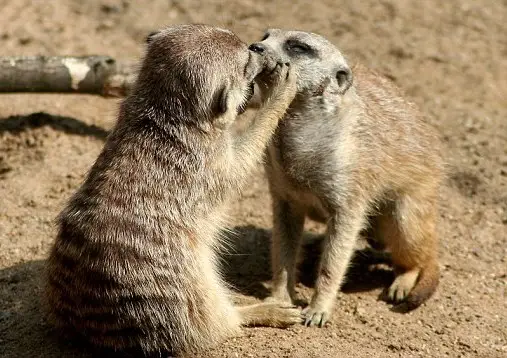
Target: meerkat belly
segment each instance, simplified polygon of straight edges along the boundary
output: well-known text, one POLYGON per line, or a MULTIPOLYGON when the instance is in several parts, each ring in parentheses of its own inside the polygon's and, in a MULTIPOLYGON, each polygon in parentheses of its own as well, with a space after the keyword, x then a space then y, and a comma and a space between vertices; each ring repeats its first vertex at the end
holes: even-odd
POLYGON ((290 202, 296 205, 301 210, 305 212, 306 216, 315 221, 323 223, 326 222, 329 216, 329 213, 324 207, 321 200, 313 193, 308 191, 295 191, 290 193, 290 202))
POLYGON ((299 172, 297 177, 293 176, 290 171, 285 170, 274 154, 270 153, 269 177, 272 189, 280 199, 289 202, 299 210, 303 212, 311 219, 320 222, 325 222, 329 216, 329 213, 326 209, 324 204, 315 191, 311 189, 311 185, 308 185, 308 181, 302 180, 301 175, 305 173, 299 172))

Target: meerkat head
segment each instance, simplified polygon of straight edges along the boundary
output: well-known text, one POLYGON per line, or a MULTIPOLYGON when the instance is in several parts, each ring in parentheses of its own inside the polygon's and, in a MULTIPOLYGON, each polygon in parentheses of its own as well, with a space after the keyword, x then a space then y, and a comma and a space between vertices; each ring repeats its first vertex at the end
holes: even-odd
POLYGON ((162 118, 167 121, 193 123, 203 127, 211 125, 223 125, 234 120, 239 112, 242 112, 253 93, 253 80, 262 70, 262 56, 252 51, 231 31, 206 25, 179 25, 151 33, 146 37, 147 49, 139 74, 137 85, 138 96, 148 102, 150 110, 155 112, 153 117, 162 118))
POLYGON ((298 89, 298 93, 321 93, 325 89, 331 93, 343 94, 349 89, 352 84, 352 73, 349 66, 340 51, 332 44, 322 36, 316 34, 299 31, 287 31, 279 29, 268 29, 265 33, 261 41, 250 45, 249 49, 262 55, 276 56, 283 61, 290 62, 298 76, 297 83, 298 89))

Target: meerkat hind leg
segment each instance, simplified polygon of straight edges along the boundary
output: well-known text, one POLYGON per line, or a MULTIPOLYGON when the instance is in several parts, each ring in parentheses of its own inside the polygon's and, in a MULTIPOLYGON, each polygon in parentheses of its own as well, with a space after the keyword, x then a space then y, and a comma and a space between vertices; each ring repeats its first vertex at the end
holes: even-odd
MULTIPOLYGON (((383 243, 389 243, 389 248, 394 248, 397 261, 399 265, 401 257, 399 257, 401 253, 400 250, 403 250, 404 235, 400 228, 396 217, 391 214, 391 210, 386 209, 383 213, 378 215, 373 219, 374 225, 374 235, 383 243)), ((408 270, 400 266, 395 264, 395 278, 391 284, 383 293, 384 299, 390 302, 399 302, 403 301, 415 284, 420 271, 418 266, 408 270)))
POLYGON ((301 311, 292 305, 285 305, 274 302, 265 303, 262 303, 237 307, 241 317, 243 326, 262 326, 284 328, 302 322, 302 318, 301 311))
POLYGON ((417 201, 407 196, 398 201, 393 214, 386 214, 379 217, 377 221, 379 233, 385 241, 391 252, 392 261, 394 265, 396 276, 393 282, 387 290, 385 297, 389 302, 400 303, 408 300, 409 309, 415 308, 427 299, 435 290, 439 280, 438 265, 436 261, 436 244, 434 210, 431 202, 417 201))

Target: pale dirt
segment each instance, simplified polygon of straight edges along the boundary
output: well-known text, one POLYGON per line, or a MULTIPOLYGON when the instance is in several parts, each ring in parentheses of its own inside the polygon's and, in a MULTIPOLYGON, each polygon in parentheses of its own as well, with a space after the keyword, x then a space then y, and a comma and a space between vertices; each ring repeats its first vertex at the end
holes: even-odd
MULTIPOLYGON (((443 189, 439 232, 441 239, 441 283, 435 296, 423 306, 409 314, 396 313, 377 298, 389 275, 367 272, 367 266, 358 261, 354 267, 355 274, 338 298, 332 322, 324 329, 297 327, 286 330, 262 328, 243 329, 243 336, 228 341, 207 353, 211 357, 507 357, 507 305, 505 296, 507 265, 507 0, 421 1, 329 1, 215 1, 108 1, 90 0, 12 1, 0 0, 0 55, 74 55, 103 54, 122 59, 137 59, 142 53, 144 35, 166 24, 202 22, 220 25, 231 29, 247 42, 259 39, 265 27, 297 28, 321 33, 341 48, 351 61, 358 60, 390 76, 418 104, 441 133, 450 174, 443 189)), ((44 260, 55 233, 52 221, 66 200, 76 188, 100 151, 108 130, 114 123, 118 101, 90 96, 63 95, 11 94, 0 96, 0 357, 96 357, 86 348, 57 340, 45 321, 39 300, 44 260)), ((226 258, 228 278, 242 294, 239 300, 245 302, 257 300, 267 294, 262 282, 269 280, 268 245, 271 218, 270 201, 264 177, 260 169, 252 178, 241 199, 231 206, 231 227, 239 227, 237 254, 226 258)), ((311 291, 311 262, 303 268, 305 278, 298 288, 308 299, 311 291)), ((317 225, 309 223, 308 231, 320 230, 317 225)))

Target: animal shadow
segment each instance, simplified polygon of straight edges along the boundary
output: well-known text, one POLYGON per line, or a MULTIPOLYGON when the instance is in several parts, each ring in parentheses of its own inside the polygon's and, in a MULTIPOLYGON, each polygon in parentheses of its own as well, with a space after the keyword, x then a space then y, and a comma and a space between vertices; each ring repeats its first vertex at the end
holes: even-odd
POLYGON ((90 136, 104 140, 108 137, 108 131, 94 125, 89 125, 77 119, 63 116, 53 115, 43 112, 38 112, 27 115, 19 116, 11 116, 0 120, 0 134, 4 132, 10 132, 16 134, 28 129, 40 128, 41 127, 48 126, 55 130, 71 134, 85 136, 90 136))
MULTIPOLYGON (((264 284, 271 279, 270 260, 270 231, 252 226, 240 226, 233 229, 228 241, 231 248, 221 256, 226 281, 241 294, 263 299, 269 295, 269 291, 264 284)), ((390 261, 387 255, 375 251, 368 247, 364 247, 355 251, 344 283, 341 288, 342 292, 349 293, 368 291, 379 288, 383 288, 392 283, 394 276, 392 270, 388 267, 390 261)), ((310 234, 305 234, 304 244, 299 265, 299 282, 308 287, 313 287, 316 279, 316 274, 321 253, 322 236, 309 240, 310 234)))
MULTIPOLYGON (((36 357, 53 358, 73 357, 78 358, 134 358, 142 356, 137 350, 117 352, 110 350, 97 348, 68 332, 55 329, 47 317, 43 291, 46 260, 36 260, 19 264, 0 270, 0 358, 32 358, 36 357)), ((167 356, 157 355, 157 358, 166 358, 167 356)))
POLYGON ((53 329, 48 322, 42 297, 43 277, 45 266, 45 260, 36 260, 19 264, 0 270, 0 356, 4 358, 33 357, 65 357, 88 358, 96 355, 83 354, 90 349, 82 349, 82 345, 74 340, 68 340, 53 329))
MULTIPOLYGON (((5 358, 43 357, 47 358, 66 357, 84 358, 99 357, 136 357, 134 353, 117 353, 96 349, 72 336, 54 329, 47 319, 43 298, 45 260, 36 260, 22 263, 0 270, 0 357, 5 358)), ((226 281, 242 294, 264 299, 269 293, 263 283, 270 280, 271 275, 270 271, 269 252, 270 231, 251 226, 235 227, 229 242, 231 247, 228 253, 222 254, 221 258, 226 281)), ((373 257, 367 248, 356 253, 349 271, 347 283, 343 287, 344 292, 354 292, 367 290, 385 285, 386 280, 393 280, 388 271, 369 271, 368 266, 376 263, 377 258, 373 257)), ((315 271, 320 253, 320 240, 315 240, 304 246, 303 259, 300 266, 301 282, 310 288, 315 280, 315 271)))

